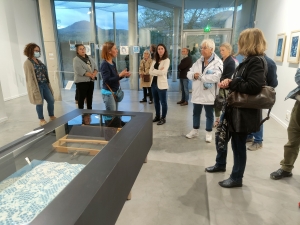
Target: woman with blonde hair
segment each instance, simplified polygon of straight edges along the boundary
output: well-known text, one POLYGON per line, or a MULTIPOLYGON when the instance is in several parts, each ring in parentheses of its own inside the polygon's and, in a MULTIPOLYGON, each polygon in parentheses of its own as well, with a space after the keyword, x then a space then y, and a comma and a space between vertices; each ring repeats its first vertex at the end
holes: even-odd
POLYGON ((101 57, 103 60, 100 67, 100 71, 102 76, 103 82, 103 86, 101 91, 104 103, 105 103, 106 109, 107 110, 113 111, 117 111, 118 107, 118 102, 116 102, 112 93, 113 92, 115 93, 119 88, 120 87, 120 83, 119 81, 125 77, 129 77, 131 74, 127 71, 126 67, 121 73, 118 73, 116 66, 116 63, 112 60, 117 57, 118 53, 118 50, 114 42, 105 42, 102 47, 102 50, 101 57))
MULTIPOLYGON (((256 28, 250 28, 241 32, 238 42, 238 54, 245 56, 244 61, 239 65, 234 74, 233 78, 227 78, 220 82, 219 87, 222 88, 229 88, 230 92, 234 91, 251 95, 257 95, 265 84, 265 80, 266 64, 263 58, 264 53, 266 49, 266 42, 262 31, 256 28)), ((219 185, 225 188, 240 187, 243 185, 243 177, 246 165, 247 156, 246 155, 246 141, 248 133, 255 132, 260 129, 261 113, 262 115, 261 109, 237 108, 230 106, 226 106, 224 117, 228 125, 227 127, 228 137, 226 138, 227 144, 230 138, 234 157, 234 163, 230 177, 227 179, 219 182, 219 185)), ((226 171, 226 158, 224 164, 221 165, 217 163, 213 166, 214 172, 222 172, 226 171)))
MULTIPOLYGON (((222 57, 223 65, 223 72, 220 81, 222 81, 227 78, 231 78, 237 66, 235 61, 232 57, 232 47, 229 43, 225 42, 220 45, 220 53, 222 57)), ((220 109, 215 108, 215 120, 214 127, 216 127, 218 125, 220 116, 220 109)), ((223 97, 227 96, 228 92, 228 90, 221 88, 219 90, 219 95, 223 97)))
POLYGON ((140 63, 139 71, 140 77, 140 86, 143 90, 143 99, 139 102, 147 102, 147 90, 148 90, 150 101, 149 99, 149 104, 153 104, 152 100, 151 81, 152 77, 150 77, 149 71, 152 63, 152 59, 150 57, 151 55, 149 50, 145 50, 143 54, 143 58, 140 63))

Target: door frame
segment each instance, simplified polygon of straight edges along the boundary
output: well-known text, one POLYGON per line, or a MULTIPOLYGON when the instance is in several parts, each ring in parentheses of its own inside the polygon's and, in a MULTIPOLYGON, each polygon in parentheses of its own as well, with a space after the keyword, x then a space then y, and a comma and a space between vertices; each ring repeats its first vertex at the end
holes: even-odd
POLYGON ((186 44, 187 36, 190 35, 204 35, 205 39, 209 38, 209 35, 221 34, 225 34, 228 35, 228 41, 231 45, 232 43, 232 35, 233 29, 231 28, 226 28, 222 29, 211 29, 211 31, 209 32, 205 32, 202 30, 193 30, 191 29, 183 30, 182 35, 182 47, 185 46, 186 46, 187 42, 186 44))

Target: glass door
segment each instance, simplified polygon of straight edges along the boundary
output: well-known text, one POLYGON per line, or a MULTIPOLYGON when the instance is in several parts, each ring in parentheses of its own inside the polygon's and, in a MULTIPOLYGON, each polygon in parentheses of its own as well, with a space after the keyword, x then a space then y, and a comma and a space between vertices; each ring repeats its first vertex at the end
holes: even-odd
MULTIPOLYGON (((211 32, 207 33, 198 30, 198 31, 194 30, 188 31, 184 31, 183 33, 182 48, 187 48, 190 50, 190 54, 194 63, 201 57, 201 53, 199 49, 202 41, 205 39, 213 39, 215 43, 215 52, 221 59, 219 47, 222 43, 226 42, 230 43, 231 39, 232 29, 224 29, 220 30, 212 30, 211 32)), ((191 82, 189 82, 189 87, 190 93, 192 88, 191 86, 191 82)))
POLYGON ((192 30, 194 31, 184 31, 183 34, 183 41, 182 39, 183 46, 181 47, 185 47, 189 49, 194 63, 196 61, 200 58, 201 54, 199 50, 201 43, 204 39, 213 39, 215 43, 216 49, 215 47, 215 52, 220 58, 220 55, 219 48, 222 43, 226 42, 230 43, 231 39, 232 29, 224 29, 220 30, 212 30, 211 32, 207 33, 200 31, 192 30))

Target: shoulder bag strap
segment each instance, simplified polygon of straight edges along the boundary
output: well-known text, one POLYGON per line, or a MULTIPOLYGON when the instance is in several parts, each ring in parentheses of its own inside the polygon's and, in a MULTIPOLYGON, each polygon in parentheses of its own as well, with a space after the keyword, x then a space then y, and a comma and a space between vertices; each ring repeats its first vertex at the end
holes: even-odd
POLYGON ((116 102, 116 97, 114 93, 110 87, 107 83, 105 83, 106 85, 109 89, 113 96, 116 102))
MULTIPOLYGON (((267 78, 268 68, 267 63, 264 57, 262 56, 256 56, 262 61, 264 69, 265 81, 265 85, 267 85, 267 81, 266 83, 267 78)), ((271 108, 267 110, 269 111, 268 112, 266 118, 264 118, 260 123, 260 127, 265 121, 269 120, 270 117, 270 113, 272 108, 271 108)))
POLYGON ((261 60, 263 65, 264 71, 265 81, 265 85, 267 85, 267 81, 266 83, 267 78, 268 68, 267 63, 264 57, 262 56, 255 56, 257 57, 261 60))

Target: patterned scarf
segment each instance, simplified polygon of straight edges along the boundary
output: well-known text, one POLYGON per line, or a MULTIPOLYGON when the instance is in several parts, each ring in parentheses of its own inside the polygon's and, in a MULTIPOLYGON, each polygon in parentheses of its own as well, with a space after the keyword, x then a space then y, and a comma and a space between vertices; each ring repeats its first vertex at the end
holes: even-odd
POLYGON ((91 70, 92 70, 91 67, 91 62, 88 56, 85 54, 85 57, 83 57, 78 54, 77 55, 78 57, 87 64, 90 69, 91 70))

